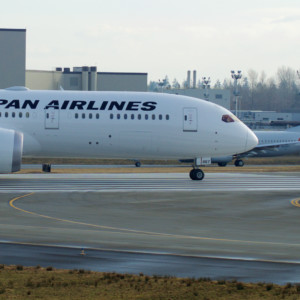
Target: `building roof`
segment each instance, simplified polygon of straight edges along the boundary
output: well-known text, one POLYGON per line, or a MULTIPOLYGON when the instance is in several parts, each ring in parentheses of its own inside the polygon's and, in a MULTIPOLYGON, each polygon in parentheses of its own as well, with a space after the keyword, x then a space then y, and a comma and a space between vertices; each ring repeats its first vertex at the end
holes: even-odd
POLYGON ((26 29, 14 29, 0 28, 0 31, 11 31, 22 32, 26 32, 26 29))

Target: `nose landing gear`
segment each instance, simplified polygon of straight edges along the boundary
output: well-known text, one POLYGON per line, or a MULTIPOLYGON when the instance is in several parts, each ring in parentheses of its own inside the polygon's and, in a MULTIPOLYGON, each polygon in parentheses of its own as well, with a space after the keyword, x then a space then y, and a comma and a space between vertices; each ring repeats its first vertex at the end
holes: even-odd
POLYGON ((197 169, 193 169, 189 172, 191 173, 189 174, 191 179, 194 180, 203 180, 204 176, 204 172, 200 169, 199 169, 195 168, 197 169))
POLYGON ((190 172, 190 178, 193 180, 203 180, 204 176, 204 172, 200 169, 198 168, 199 166, 210 165, 211 163, 211 158, 209 157, 200 157, 194 159, 193 168, 190 172))

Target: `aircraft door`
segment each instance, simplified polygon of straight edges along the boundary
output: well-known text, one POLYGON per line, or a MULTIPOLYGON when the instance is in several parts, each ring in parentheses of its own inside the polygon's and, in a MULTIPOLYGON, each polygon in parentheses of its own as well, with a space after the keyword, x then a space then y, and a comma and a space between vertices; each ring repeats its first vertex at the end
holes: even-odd
POLYGON ((193 132, 197 132, 198 127, 197 116, 197 109, 195 108, 184 108, 183 111, 183 131, 193 132))
POLYGON ((56 109, 52 107, 51 107, 45 110, 45 129, 59 129, 59 109, 56 109))

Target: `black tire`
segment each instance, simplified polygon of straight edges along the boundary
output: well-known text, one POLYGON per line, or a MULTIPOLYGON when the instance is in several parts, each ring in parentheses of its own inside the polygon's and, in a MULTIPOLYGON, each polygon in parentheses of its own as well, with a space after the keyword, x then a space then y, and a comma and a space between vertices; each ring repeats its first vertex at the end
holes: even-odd
POLYGON ((194 179, 194 173, 195 169, 192 169, 189 174, 190 177, 193 181, 194 179))
POLYGON ((51 171, 51 164, 42 164, 42 171, 45 172, 50 173, 51 171))
POLYGON ((203 180, 204 176, 204 172, 200 169, 192 169, 190 172, 190 178, 193 180, 203 180))
POLYGON ((235 166, 238 167, 243 167, 244 165, 244 164, 243 160, 236 160, 235 162, 235 166))
POLYGON ((137 167, 141 167, 141 163, 140 162, 136 162, 135 165, 137 167))

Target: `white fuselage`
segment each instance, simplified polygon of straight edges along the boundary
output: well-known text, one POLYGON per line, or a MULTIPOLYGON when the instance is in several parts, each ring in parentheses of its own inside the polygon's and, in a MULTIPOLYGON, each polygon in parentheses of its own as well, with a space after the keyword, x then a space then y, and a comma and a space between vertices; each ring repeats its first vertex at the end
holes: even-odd
POLYGON ((193 98, 180 96, 154 93, 112 92, 42 91, 32 91, 24 89, 0 90, 0 127, 17 131, 23 133, 23 156, 119 158, 140 159, 172 159, 198 157, 210 157, 244 152, 256 146, 257 140, 255 136, 243 123, 236 119, 232 122, 223 122, 222 115, 232 115, 229 111, 217 105, 193 98))

